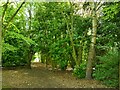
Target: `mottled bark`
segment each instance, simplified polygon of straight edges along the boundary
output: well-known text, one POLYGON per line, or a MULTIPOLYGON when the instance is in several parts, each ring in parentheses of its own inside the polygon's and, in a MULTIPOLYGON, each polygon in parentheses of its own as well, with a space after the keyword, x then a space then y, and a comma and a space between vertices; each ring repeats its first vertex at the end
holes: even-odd
POLYGON ((94 2, 93 3, 93 9, 92 18, 93 16, 92 25, 92 35, 90 47, 89 52, 87 65, 86 74, 86 79, 92 79, 92 66, 95 54, 95 47, 96 41, 97 27, 97 22, 96 9, 95 11, 96 7, 95 5, 97 4, 94 2))

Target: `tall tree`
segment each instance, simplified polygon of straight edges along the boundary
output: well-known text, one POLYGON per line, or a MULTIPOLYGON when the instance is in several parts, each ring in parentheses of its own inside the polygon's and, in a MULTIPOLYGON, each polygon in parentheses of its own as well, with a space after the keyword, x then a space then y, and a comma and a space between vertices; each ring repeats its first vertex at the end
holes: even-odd
POLYGON ((2 26, 5 14, 5 12, 6 12, 9 1, 10 0, 6 0, 8 1, 2 6, 5 6, 4 10, 2 14, 2 17, 0 19, 0 63, 1 65, 2 57, 2 26))
POLYGON ((86 74, 86 79, 92 79, 92 65, 95 55, 95 47, 96 41, 97 27, 97 21, 96 8, 96 2, 93 2, 92 5, 93 6, 92 17, 93 18, 92 21, 92 31, 91 42, 89 52, 87 65, 86 74))
MULTIPOLYGON (((29 31, 28 29, 29 38, 31 38, 32 37, 30 33, 32 28, 31 26, 32 20, 31 5, 31 1, 29 4, 28 14, 29 12, 29 23, 28 21, 29 25, 29 29, 28 27, 29 31)), ((30 45, 28 53, 28 61, 27 59, 28 63, 27 65, 28 67, 29 68, 31 69, 31 62, 33 54, 32 50, 32 46, 30 45)))
POLYGON ((74 21, 74 11, 75 7, 74 9, 74 3, 70 2, 68 3, 70 7, 71 10, 70 15, 71 16, 67 16, 68 20, 70 19, 70 22, 67 22, 69 21, 66 22, 67 24, 68 35, 69 35, 72 48, 72 56, 76 64, 76 67, 79 67, 80 63, 78 59, 77 60, 77 56, 75 48, 75 44, 73 39, 74 33, 74 24, 73 26, 74 22, 73 19, 74 21), (69 23, 70 23, 70 27, 69 28, 69 23))
MULTIPOLYGON (((2 56, 2 25, 0 22, 0 64, 1 66, 2 56)), ((1 18, 0 21, 1 22, 1 18)))

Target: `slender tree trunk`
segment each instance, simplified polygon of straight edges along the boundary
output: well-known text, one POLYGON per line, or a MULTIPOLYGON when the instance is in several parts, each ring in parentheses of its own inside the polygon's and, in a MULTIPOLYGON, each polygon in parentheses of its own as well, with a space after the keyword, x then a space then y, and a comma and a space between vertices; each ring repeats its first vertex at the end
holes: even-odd
MULTIPOLYGON (((69 16, 67 15, 68 18, 66 19, 65 15, 64 17, 66 21, 67 27, 68 35, 70 38, 70 40, 72 48, 72 56, 74 61, 70 61, 73 62, 75 62, 76 66, 79 66, 77 59, 76 51, 75 48, 73 38, 73 28, 74 30, 73 25, 73 14, 72 7, 72 3, 68 1, 68 3, 71 7, 71 11, 72 11, 71 16, 70 20, 71 18, 71 24, 69 29, 69 23, 67 19, 69 19, 69 16)), ((64 12, 60 12, 62 13, 64 12)), ((65 14, 63 14, 63 15, 64 15, 65 14)))
POLYGON ((1 62, 2 60, 2 23, 0 21, 0 65, 3 63, 1 62))
POLYGON ((45 59, 46 69, 48 66, 48 57, 49 56, 45 55, 45 59))
MULTIPOLYGON (((31 62, 33 54, 32 49, 31 45, 30 47, 29 45, 28 58, 27 67, 31 69, 31 62)), ((28 37, 32 38, 31 37, 33 36, 30 35, 31 31, 31 17, 32 19, 31 12, 31 2, 30 5, 29 3, 30 7, 28 11, 29 13, 29 24, 28 37)))
POLYGON ((72 47, 72 56, 75 62, 77 67, 79 67, 79 62, 78 64, 76 52, 73 39, 73 28, 74 30, 73 25, 73 12, 71 15, 71 29, 70 29, 67 21, 67 28, 70 39, 72 47))
POLYGON ((3 12, 2 17, 0 19, 0 65, 2 65, 2 42, 3 44, 2 39, 2 30, 3 32, 2 27, 4 21, 4 17, 8 6, 9 0, 7 0, 7 3, 5 4, 5 8, 3 12))
POLYGON ((31 51, 28 53, 28 58, 27 62, 28 60, 27 64, 27 68, 30 69, 31 69, 31 63, 32 57, 33 55, 31 51))
POLYGON ((67 28, 69 35, 72 47, 72 56, 77 66, 79 66, 77 59, 77 57, 74 45, 73 37, 72 33, 74 32, 71 32, 67 24, 67 28))
MULTIPOLYGON (((119 81, 120 81, 120 62, 119 62, 119 81)), ((120 83, 119 83, 119 90, 120 90, 120 83)), ((120 55, 120 54, 119 54, 120 55)), ((119 60, 120 61, 120 60, 119 60)))
MULTIPOLYGON (((0 79, 2 81, 2 68, 1 67, 2 67, 2 43, 1 40, 0 40, 0 79)), ((2 82, 0 82, 0 84, 2 86, 2 82)), ((0 35, 0 39, 1 39, 1 35, 0 35)), ((0 89, 2 89, 2 87, 0 87, 0 89)), ((2 33, 0 32, 0 33, 2 33)), ((1 28, 0 28, 1 29, 1 28)), ((1 31, 1 30, 0 31, 1 31)))
POLYGON ((82 63, 83 56, 84 50, 83 51, 84 47, 84 42, 83 42, 86 37, 87 33, 87 29, 84 33, 84 34, 81 40, 80 39, 80 44, 78 54, 78 59, 77 57, 79 65, 82 63))
POLYGON ((92 79, 92 66, 94 58, 95 52, 96 36, 97 32, 97 22, 96 9, 95 11, 96 7, 95 4, 97 3, 93 2, 93 10, 92 17, 93 15, 92 26, 93 24, 92 29, 92 35, 90 47, 89 52, 87 65, 86 74, 86 79, 92 79))
POLYGON ((82 64, 82 58, 83 46, 81 41, 78 53, 78 60, 79 66, 81 62, 82 64))
MULTIPOLYGON (((119 42, 120 36, 116 37, 118 38, 118 55, 119 67, 119 72, 118 70, 119 74, 119 90, 120 90, 120 40, 119 42)), ((119 33, 118 32, 118 34, 119 34, 119 33)))

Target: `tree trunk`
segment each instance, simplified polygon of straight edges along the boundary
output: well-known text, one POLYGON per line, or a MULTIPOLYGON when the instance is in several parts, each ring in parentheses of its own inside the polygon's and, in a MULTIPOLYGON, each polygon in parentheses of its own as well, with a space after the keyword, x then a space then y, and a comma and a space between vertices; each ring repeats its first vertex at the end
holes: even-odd
POLYGON ((86 79, 92 79, 92 66, 94 58, 95 52, 96 36, 97 32, 97 19, 96 12, 95 8, 96 10, 96 5, 95 4, 97 3, 93 2, 93 10, 92 17, 93 15, 92 26, 93 24, 92 31, 92 35, 90 47, 89 52, 87 65, 86 74, 86 79))
POLYGON ((48 61, 48 55, 45 56, 45 61, 46 67, 47 69, 48 61))
POLYGON ((80 65, 82 62, 82 56, 83 48, 83 44, 82 43, 84 42, 81 41, 78 53, 78 64, 80 65))
POLYGON ((41 52, 42 51, 38 52, 39 63, 40 61, 41 63, 41 52))
POLYGON ((74 46, 73 35, 73 12, 71 15, 71 29, 70 29, 67 21, 67 28, 70 39, 72 48, 72 56, 75 62, 77 67, 79 66, 77 59, 76 51, 74 46))
MULTIPOLYGON (((77 56, 76 53, 74 45, 72 32, 68 29, 70 28, 66 29, 68 30, 71 43, 72 47, 72 56, 77 66, 78 66, 77 56)), ((67 26, 68 28, 68 25, 67 26)))
POLYGON ((33 55, 31 51, 28 53, 28 57, 27 68, 30 69, 31 69, 31 63, 32 57, 33 55))
MULTIPOLYGON (((31 62, 33 54, 32 47, 33 46, 29 46, 28 57, 27 64, 27 68, 31 69, 31 62)), ((29 3, 30 7, 28 11, 29 15, 29 24, 28 37, 31 38, 32 36, 31 34, 30 36, 31 30, 31 20, 32 16, 31 11, 31 2, 30 5, 29 3)))
POLYGON ((2 63, 1 64, 2 61, 2 23, 0 21, 0 66, 2 63))
MULTIPOLYGON (((120 80, 120 44, 119 42, 118 54, 118 58, 119 60, 118 59, 119 63, 119 82, 120 80)), ((119 84, 119 90, 120 90, 120 82, 119 84)))

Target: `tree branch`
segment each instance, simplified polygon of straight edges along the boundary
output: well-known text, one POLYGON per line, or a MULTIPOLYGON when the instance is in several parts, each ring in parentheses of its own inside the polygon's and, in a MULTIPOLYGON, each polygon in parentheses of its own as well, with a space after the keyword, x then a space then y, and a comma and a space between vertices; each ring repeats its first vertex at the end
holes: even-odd
POLYGON ((8 22, 8 23, 5 28, 7 28, 7 27, 9 24, 13 19, 16 15, 23 5, 24 3, 25 5, 25 0, 24 1, 23 3, 22 1, 22 4, 20 6, 13 15, 8 22))
POLYGON ((3 24, 3 19, 5 15, 5 11, 6 12, 9 1, 10 0, 7 0, 7 3, 5 4, 5 8, 2 15, 1 21, 3 24))
POLYGON ((99 2, 97 6, 96 11, 97 11, 102 7, 103 3, 101 3, 99 2))

